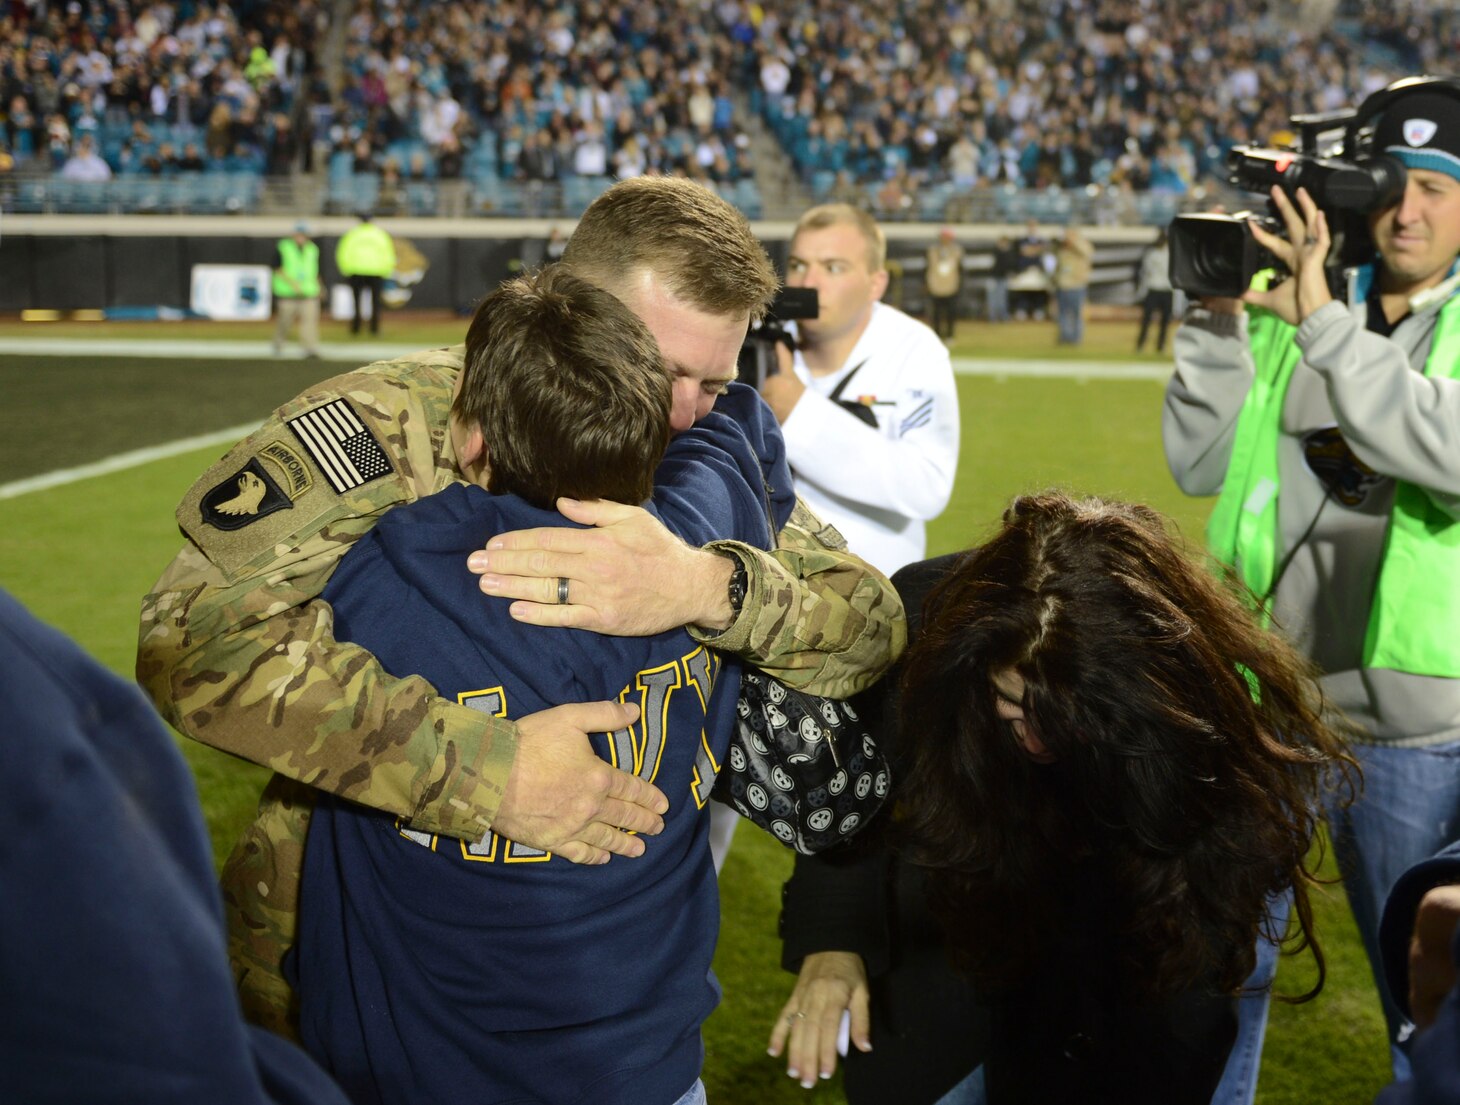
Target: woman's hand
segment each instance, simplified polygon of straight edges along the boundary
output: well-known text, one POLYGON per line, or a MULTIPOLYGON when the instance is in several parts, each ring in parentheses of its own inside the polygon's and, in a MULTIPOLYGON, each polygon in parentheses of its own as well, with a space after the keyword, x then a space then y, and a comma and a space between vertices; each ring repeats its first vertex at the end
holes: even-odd
POLYGON ((768 1049, 770 1056, 779 1057, 784 1049, 787 1055, 787 1074, 809 1089, 816 1084, 817 1077, 830 1078, 837 1064, 837 1041, 844 1012, 850 1012, 850 1040, 861 1052, 871 1051, 868 980, 861 956, 848 952, 821 952, 806 956, 795 987, 772 1031, 768 1049))

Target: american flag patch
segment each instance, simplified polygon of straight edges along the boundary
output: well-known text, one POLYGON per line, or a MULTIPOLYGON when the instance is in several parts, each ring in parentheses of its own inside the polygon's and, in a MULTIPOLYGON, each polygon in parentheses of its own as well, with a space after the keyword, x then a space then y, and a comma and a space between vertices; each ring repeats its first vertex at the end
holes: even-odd
POLYGON ((295 418, 287 420, 287 424, 337 493, 343 493, 387 474, 394 470, 383 448, 358 418, 346 400, 337 399, 295 418))

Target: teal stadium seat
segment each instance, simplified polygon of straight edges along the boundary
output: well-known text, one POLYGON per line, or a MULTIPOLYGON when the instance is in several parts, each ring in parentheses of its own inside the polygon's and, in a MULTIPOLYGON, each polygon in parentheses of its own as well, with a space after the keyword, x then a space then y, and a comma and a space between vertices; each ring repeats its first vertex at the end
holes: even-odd
POLYGON ((413 181, 406 184, 405 191, 407 213, 412 216, 435 216, 437 209, 437 198, 435 186, 428 182, 413 181))
POLYGON ((918 194, 918 206, 919 216, 923 221, 938 222, 944 219, 946 210, 955 190, 954 183, 946 181, 924 187, 918 194))
POLYGON ((48 212, 50 203, 49 180, 40 179, 19 180, 13 208, 16 213, 37 214, 48 212))
POLYGON ((1137 194, 1135 202, 1136 210, 1141 223, 1145 225, 1166 225, 1176 216, 1180 209, 1182 197, 1176 194, 1167 192, 1147 192, 1137 194))
POLYGON ((474 173, 470 179, 471 202, 474 212, 485 214, 501 213, 504 206, 504 191, 503 184, 494 171, 474 173))
POLYGON ((191 213, 201 198, 203 186, 203 175, 196 173, 185 173, 165 180, 162 196, 162 203, 165 208, 176 213, 191 213))
POLYGON ((54 210, 60 213, 75 214, 99 214, 109 212, 112 205, 110 182, 68 180, 57 178, 52 183, 52 192, 54 199, 54 210))
POLYGON ((741 212, 749 219, 760 219, 763 213, 763 201, 758 185, 753 177, 745 177, 734 183, 732 194, 728 197, 741 212))

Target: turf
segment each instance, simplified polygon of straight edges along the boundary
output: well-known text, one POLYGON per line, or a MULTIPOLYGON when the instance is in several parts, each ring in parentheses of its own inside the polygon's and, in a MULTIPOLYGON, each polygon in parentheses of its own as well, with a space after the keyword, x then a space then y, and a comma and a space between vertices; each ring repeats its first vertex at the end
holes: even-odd
MULTIPOLYGON (((960 378, 964 448, 951 506, 930 529, 930 554, 964 547, 987 532, 1014 493, 1051 486, 1143 500, 1168 513, 1186 538, 1198 544, 1208 503, 1185 498, 1173 485, 1161 459, 1159 435, 1160 383, 1148 381, 1055 380, 993 377, 960 378)), ((118 473, 0 501, 0 584, 114 670, 131 673, 138 601, 179 546, 171 511, 190 482, 222 451, 213 447, 118 473)), ((0 421, 0 482, 255 419, 329 369, 297 363, 0 357, 0 383, 8 397, 0 421)), ((791 857, 766 835, 741 831, 723 876, 722 936, 715 966, 725 989, 724 1003, 705 1027, 709 1099, 721 1105, 802 1101, 842 1102, 838 1078, 806 1094, 763 1052, 770 1027, 792 985, 780 968, 775 926, 781 885, 791 857)), ((1340 890, 1334 888, 1319 904, 1319 926, 1330 961, 1327 988, 1312 1004, 1273 1007, 1258 1098, 1261 1105, 1361 1105, 1387 1080, 1382 1026, 1368 971, 1340 890)), ((249 816, 263 778, 260 770, 184 739, 219 858, 249 816)), ((1085 348, 1057 350, 1049 326, 964 327, 954 354, 987 357, 1128 357, 1135 328, 1129 324, 1093 325, 1085 348)), ((415 330, 402 325, 387 337, 428 345, 455 338, 441 319, 415 330)), ((1278 991, 1297 993, 1308 986, 1301 962, 1280 970, 1278 991)), ((163 326, 136 336, 172 336, 163 326)))

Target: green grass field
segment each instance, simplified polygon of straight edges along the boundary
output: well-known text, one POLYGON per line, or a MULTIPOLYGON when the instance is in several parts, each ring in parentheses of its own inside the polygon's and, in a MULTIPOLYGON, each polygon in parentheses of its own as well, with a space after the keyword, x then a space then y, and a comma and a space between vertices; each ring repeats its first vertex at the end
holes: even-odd
MULTIPOLYGON (((258 419, 314 379, 340 369, 316 364, 207 360, 206 341, 212 337, 265 339, 263 328, 34 326, 0 322, 0 336, 186 337, 200 342, 197 361, 0 356, 0 383, 7 398, 0 416, 0 484, 258 419)), ((1188 539, 1197 544, 1209 502, 1185 499, 1167 475, 1159 444, 1160 382, 979 376, 959 378, 964 441, 958 480, 949 510, 931 527, 930 554, 964 548, 989 530, 1012 494, 1047 487, 1142 500, 1168 513, 1188 539)), ((0 584, 118 673, 132 674, 138 601, 180 544, 171 512, 190 483, 223 449, 219 446, 0 501, 0 584)), ((780 885, 790 868, 790 856, 765 834, 741 831, 723 876, 722 935, 716 963, 726 999, 706 1027, 706 1079, 710 1100, 720 1105, 802 1101, 843 1102, 837 1078, 807 1094, 764 1054, 766 1036, 792 982, 780 969, 775 927, 780 885)), ((1362 1105, 1387 1081, 1387 1057, 1376 997, 1341 891, 1334 886, 1319 901, 1320 933, 1330 958, 1328 987, 1315 1002, 1297 1007, 1274 1002, 1258 1099, 1264 1105, 1362 1105)), ((1056 349, 1051 325, 965 326, 954 356, 1133 360, 1131 323, 1095 323, 1081 350, 1056 349)), ((182 739, 220 859, 250 813, 263 777, 261 770, 182 739)), ((465 325, 457 320, 391 318, 387 339, 429 345, 459 340, 465 325)), ((1280 970, 1278 992, 1302 992, 1309 976, 1306 959, 1280 970)))

